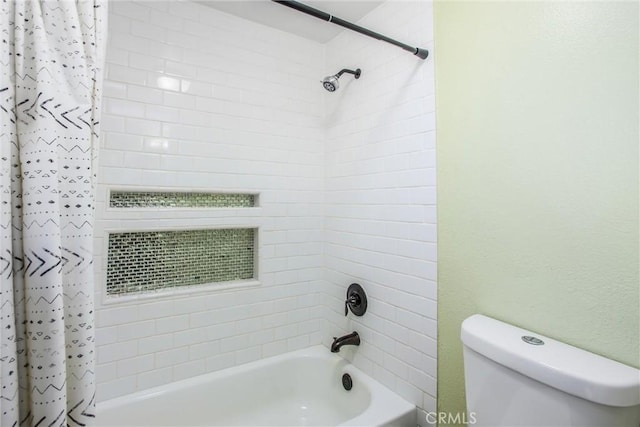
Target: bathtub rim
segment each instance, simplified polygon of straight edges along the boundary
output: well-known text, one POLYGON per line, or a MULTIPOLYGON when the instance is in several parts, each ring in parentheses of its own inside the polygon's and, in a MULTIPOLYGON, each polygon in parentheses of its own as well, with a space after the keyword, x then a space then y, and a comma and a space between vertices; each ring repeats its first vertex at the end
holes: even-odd
POLYGON ((172 382, 110 399, 96 404, 96 417, 99 417, 102 412, 116 409, 122 405, 182 390, 209 382, 230 377, 236 374, 260 368, 291 359, 308 358, 323 358, 338 364, 342 373, 349 373, 353 378, 355 383, 362 384, 367 388, 370 395, 369 405, 359 414, 338 425, 343 426, 370 426, 391 424, 397 419, 414 415, 417 407, 403 398, 356 367, 350 362, 339 355, 331 352, 328 348, 322 345, 316 345, 304 349, 287 352, 239 365, 172 382))

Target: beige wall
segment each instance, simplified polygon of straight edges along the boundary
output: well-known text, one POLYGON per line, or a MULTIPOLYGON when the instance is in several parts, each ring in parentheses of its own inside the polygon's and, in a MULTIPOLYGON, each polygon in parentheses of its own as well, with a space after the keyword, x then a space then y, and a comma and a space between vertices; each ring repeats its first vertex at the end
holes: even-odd
POLYGON ((474 313, 483 313, 636 367, 640 366, 640 325, 638 205, 639 86, 638 3, 588 2, 440 2, 435 5, 435 43, 438 156, 439 288, 438 394, 440 411, 464 411, 464 380, 459 329, 462 319, 474 313))

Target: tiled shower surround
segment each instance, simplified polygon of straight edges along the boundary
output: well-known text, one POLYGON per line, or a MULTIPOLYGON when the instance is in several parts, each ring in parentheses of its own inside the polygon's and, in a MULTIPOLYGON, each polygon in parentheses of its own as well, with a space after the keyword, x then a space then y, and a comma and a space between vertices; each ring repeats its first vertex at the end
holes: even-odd
POLYGON ((363 342, 356 351, 348 348, 345 353, 356 366, 418 406, 429 411, 436 411, 436 340, 437 336, 436 287, 436 222, 435 115, 431 2, 393 1, 386 2, 364 17, 359 24, 427 48, 432 55, 424 62, 393 46, 370 40, 352 32, 343 32, 327 44, 327 70, 338 70, 344 66, 359 66, 363 72, 359 80, 346 80, 338 92, 326 98, 326 124, 324 253, 325 325, 323 344, 330 345, 332 336, 358 330, 363 342), (369 310, 363 317, 343 317, 345 285, 352 281, 363 283, 369 298, 369 310))
POLYGON ((324 155, 323 102, 315 83, 324 62, 324 46, 252 23, 188 1, 143 2, 114 1, 109 4, 110 11, 106 77, 103 110, 103 145, 100 152, 96 242, 97 325, 99 401, 113 397, 321 342, 321 302, 322 259, 323 161, 324 155), (172 231, 224 228, 257 228, 256 286, 191 294, 177 288, 154 299, 135 294, 116 304, 105 294, 107 234, 155 230, 172 231), (110 208, 109 190, 258 194, 258 207, 170 207, 110 208))
MULTIPOLYGON (((433 107, 433 66, 403 51, 354 34, 344 33, 325 45, 234 17, 192 2, 110 2, 110 28, 103 115, 103 144, 100 154, 96 244, 96 274, 99 401, 124 394, 303 347, 331 341, 329 337, 357 329, 364 341, 358 349, 344 347, 341 352, 366 372, 418 406, 432 410, 435 397, 435 169, 433 107), (105 294, 108 234, 158 230, 162 232, 221 228, 257 229, 256 281, 242 288, 200 290, 194 294, 177 288, 152 297, 137 295, 114 300, 105 294), (259 202, 255 207, 187 207, 181 204, 121 208, 109 206, 109 191, 223 193, 256 194, 259 202), (362 319, 343 318, 344 293, 351 282, 360 282, 370 295, 370 310, 362 319), (345 67, 364 70, 359 81, 343 75, 340 91, 330 94, 323 90, 318 80, 345 67)), ((361 23, 391 36, 431 48, 431 3, 391 1, 375 9, 361 23)))

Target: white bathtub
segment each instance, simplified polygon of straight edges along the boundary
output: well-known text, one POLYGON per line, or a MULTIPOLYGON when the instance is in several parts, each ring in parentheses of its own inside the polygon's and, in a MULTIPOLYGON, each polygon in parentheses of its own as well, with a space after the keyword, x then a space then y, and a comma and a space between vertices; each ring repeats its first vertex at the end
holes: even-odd
POLYGON ((114 399, 98 404, 96 426, 102 426, 295 426, 397 426, 416 427, 415 407, 323 346, 308 348, 189 379, 114 399), (343 388, 341 376, 345 373, 350 374, 354 383, 349 392, 343 388))

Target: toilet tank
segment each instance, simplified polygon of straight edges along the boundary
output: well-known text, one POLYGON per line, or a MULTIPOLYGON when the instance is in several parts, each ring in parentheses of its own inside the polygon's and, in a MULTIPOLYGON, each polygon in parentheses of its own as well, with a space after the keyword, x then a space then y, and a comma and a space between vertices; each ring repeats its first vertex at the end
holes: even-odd
POLYGON ((464 345, 464 364, 467 408, 469 425, 498 427, 531 426, 559 426, 640 427, 640 370, 625 365, 529 331, 519 328, 482 315, 473 315, 462 323, 461 338, 464 345))

